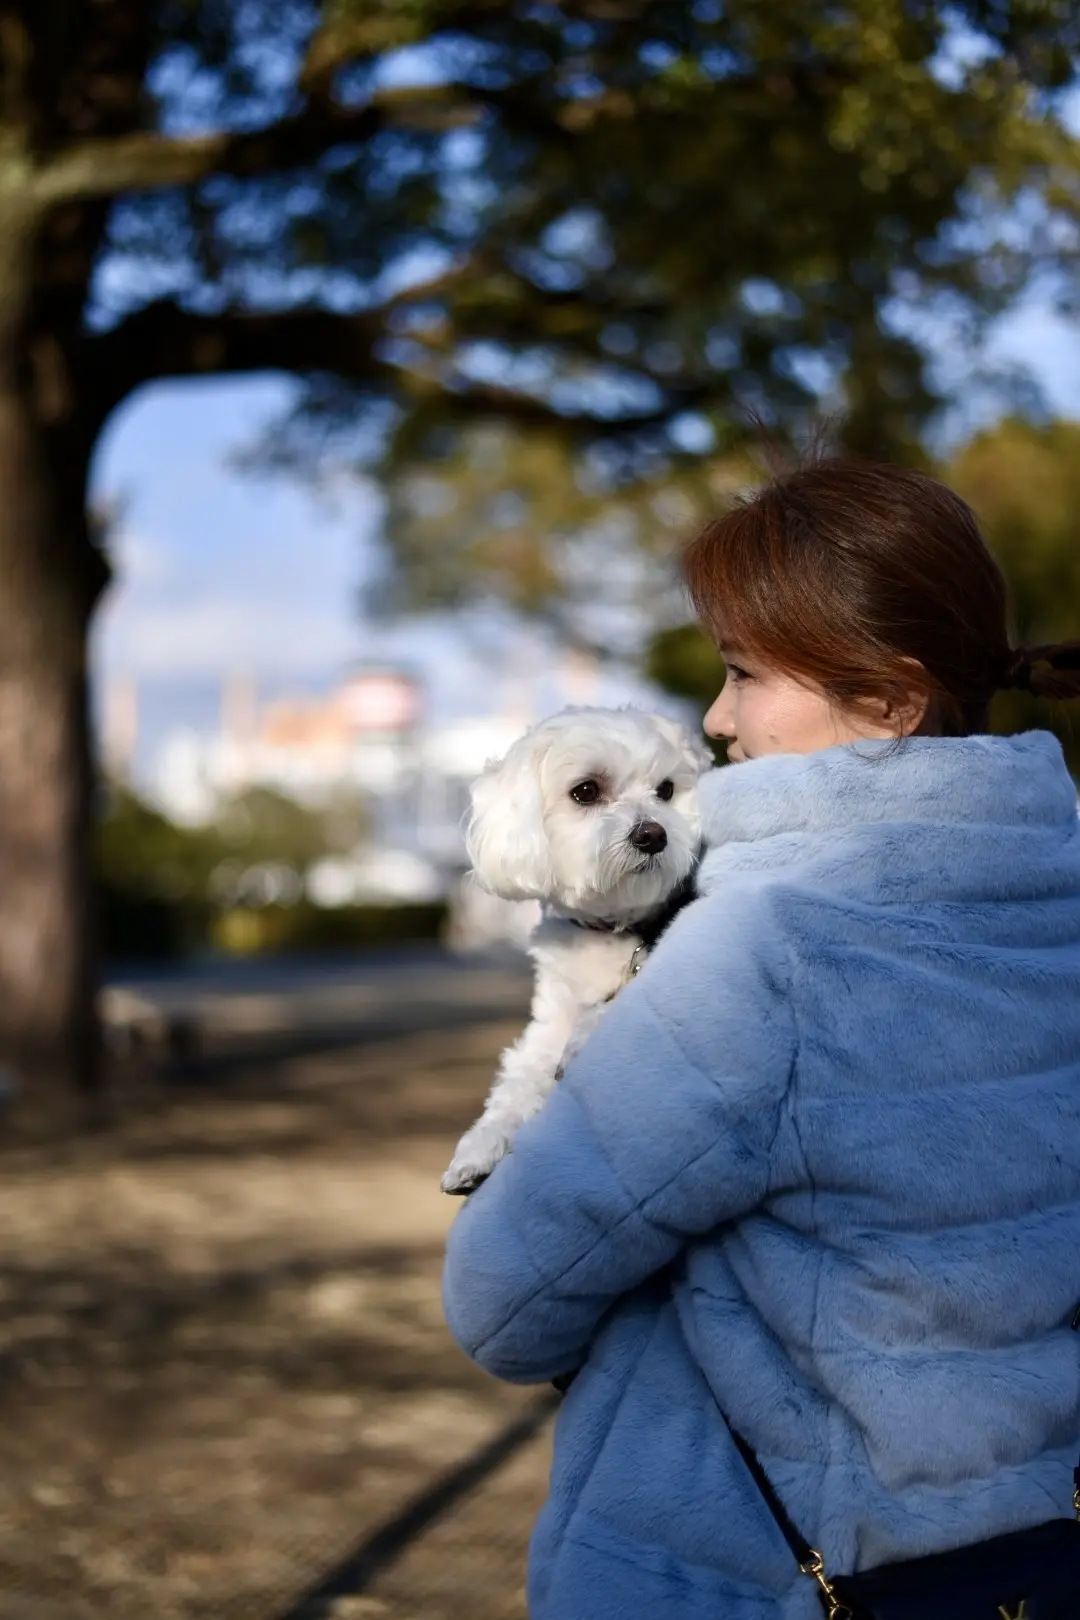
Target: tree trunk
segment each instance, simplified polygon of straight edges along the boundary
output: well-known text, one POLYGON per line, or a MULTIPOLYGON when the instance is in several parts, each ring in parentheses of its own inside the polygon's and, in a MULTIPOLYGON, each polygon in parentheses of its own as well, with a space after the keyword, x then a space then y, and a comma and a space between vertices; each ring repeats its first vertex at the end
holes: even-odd
POLYGON ((87 535, 84 502, 88 454, 73 453, 70 430, 57 435, 44 425, 29 366, 25 388, 18 385, 23 367, 0 366, 0 1062, 18 1087, 20 1110, 35 1114, 92 1105, 100 1087, 100 1046, 95 1009, 96 941, 90 849, 92 782, 87 695, 87 624, 101 583, 93 578, 94 550, 87 535))

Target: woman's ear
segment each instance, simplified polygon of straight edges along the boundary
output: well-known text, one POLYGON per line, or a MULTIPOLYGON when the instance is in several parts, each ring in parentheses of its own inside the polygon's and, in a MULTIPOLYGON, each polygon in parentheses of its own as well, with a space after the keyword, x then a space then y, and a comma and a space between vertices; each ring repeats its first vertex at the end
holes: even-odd
POLYGON ((885 706, 885 720, 899 736, 912 736, 919 733, 927 734, 927 726, 933 715, 931 692, 925 668, 918 660, 905 656, 901 661, 911 672, 911 685, 903 694, 887 702, 885 706))
POLYGON ((491 762, 471 787, 472 806, 466 841, 469 856, 481 887, 508 900, 541 898, 550 892, 555 881, 543 818, 540 767, 550 744, 529 733, 513 745, 503 760, 491 762))
POLYGON ((901 662, 910 669, 910 685, 897 685, 888 697, 859 699, 853 707, 863 718, 869 735, 883 738, 936 734, 935 710, 924 665, 913 658, 903 657, 901 662))
POLYGON ((931 711, 930 696, 925 692, 917 692, 913 690, 902 702, 886 704, 886 722, 892 725, 896 734, 905 737, 920 734, 933 734, 935 728, 927 729, 926 724, 931 711))

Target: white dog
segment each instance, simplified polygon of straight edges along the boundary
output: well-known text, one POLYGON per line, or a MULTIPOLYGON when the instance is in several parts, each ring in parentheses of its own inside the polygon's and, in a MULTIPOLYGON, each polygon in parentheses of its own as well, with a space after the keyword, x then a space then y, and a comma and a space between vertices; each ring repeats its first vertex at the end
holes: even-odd
POLYGON ((466 1193, 481 1182, 507 1150, 520 1123, 538 1111, 559 1078, 564 1061, 579 1047, 680 906, 690 899, 702 841, 695 786, 713 760, 705 745, 668 718, 637 710, 568 709, 537 724, 473 784, 468 849, 476 878, 485 889, 509 899, 539 898, 543 909, 529 947, 536 971, 530 1022, 520 1038, 505 1051, 481 1117, 464 1135, 441 1182, 445 1192, 466 1193))

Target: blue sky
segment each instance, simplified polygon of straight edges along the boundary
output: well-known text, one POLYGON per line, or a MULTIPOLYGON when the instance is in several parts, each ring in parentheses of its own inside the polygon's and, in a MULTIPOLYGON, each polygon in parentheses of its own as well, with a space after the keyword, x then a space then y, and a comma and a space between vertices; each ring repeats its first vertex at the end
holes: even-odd
MULTIPOLYGON (((508 656, 481 653, 466 630, 445 622, 423 622, 390 631, 362 621, 356 597, 378 540, 379 502, 369 489, 341 490, 332 503, 288 482, 260 480, 230 467, 230 452, 247 443, 288 401, 292 384, 281 376, 258 377, 157 385, 127 402, 108 426, 98 450, 93 479, 94 495, 125 503, 115 545, 118 574, 94 627, 92 658, 98 690, 110 675, 134 677, 140 693, 140 766, 147 770, 163 733, 179 723, 210 730, 216 725, 222 680, 233 672, 253 676, 264 696, 326 688, 350 663, 371 658, 408 661, 426 677, 432 716, 487 712, 502 699, 508 656)), ((1036 300, 997 330, 990 345, 993 356, 1029 364, 1057 413, 1080 418, 1080 323, 1066 323, 1036 300)), ((507 649, 519 671, 548 661, 540 644, 521 635, 507 649)), ((630 701, 644 693, 637 682, 614 680, 603 700, 630 701)))
MULTIPOLYGON (((111 677, 134 678, 139 696, 138 774, 147 779, 164 736, 178 725, 211 732, 219 721, 222 682, 232 674, 254 678, 262 698, 323 691, 353 664, 372 660, 406 664, 423 677, 431 719, 489 712, 532 688, 539 713, 566 701, 551 675, 552 647, 534 632, 434 618, 390 628, 364 621, 357 594, 376 552, 380 517, 377 495, 368 487, 342 488, 330 499, 284 479, 265 480, 235 470, 230 453, 247 444, 288 403, 293 385, 286 377, 269 375, 207 382, 154 385, 127 403, 110 422, 99 446, 92 481, 93 497, 122 504, 113 546, 116 576, 92 629, 91 660, 98 700, 111 677)), ((605 676, 597 702, 641 701, 649 690, 630 675, 605 676)))

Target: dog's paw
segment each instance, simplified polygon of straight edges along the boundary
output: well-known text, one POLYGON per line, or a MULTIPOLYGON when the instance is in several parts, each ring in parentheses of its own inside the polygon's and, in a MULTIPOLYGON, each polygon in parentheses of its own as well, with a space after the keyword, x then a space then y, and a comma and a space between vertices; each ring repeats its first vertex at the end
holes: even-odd
POLYGON ((441 1190, 448 1195, 466 1197, 472 1193, 488 1179, 487 1174, 480 1174, 470 1177, 464 1173, 460 1179, 455 1177, 452 1171, 448 1169, 441 1181, 441 1190))
POLYGON ((464 1195, 476 1189, 510 1148, 510 1139, 504 1129, 481 1120, 467 1132, 460 1142, 451 1163, 441 1179, 441 1188, 446 1193, 464 1195))

